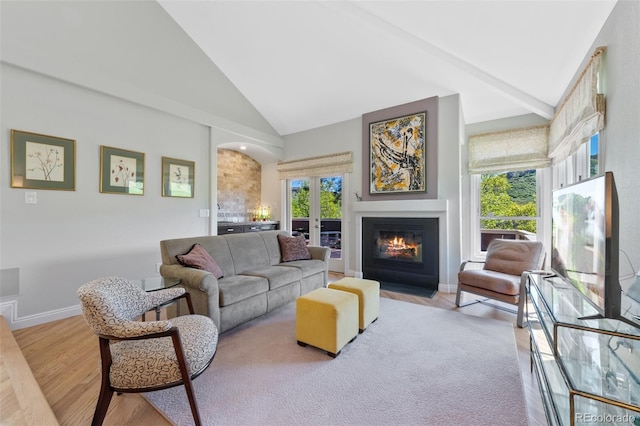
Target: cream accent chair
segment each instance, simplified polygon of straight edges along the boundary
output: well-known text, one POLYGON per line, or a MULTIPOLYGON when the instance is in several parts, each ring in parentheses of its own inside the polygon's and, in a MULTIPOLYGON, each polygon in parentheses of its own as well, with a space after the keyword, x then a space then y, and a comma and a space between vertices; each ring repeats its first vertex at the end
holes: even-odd
POLYGON ((206 316, 196 315, 179 316, 170 320, 144 322, 136 320, 148 311, 177 299, 185 298, 190 311, 193 312, 189 294, 182 288, 171 288, 147 293, 130 281, 120 278, 111 277, 94 280, 78 288, 77 294, 81 302, 84 317, 89 326, 99 338, 102 372, 101 388, 93 419, 92 425, 102 425, 114 392, 145 392, 163 389, 184 384, 196 425, 201 424, 191 380, 203 372, 211 363, 217 349, 218 331, 212 320, 206 316))
MULTIPOLYGON (((521 328, 523 324, 523 316, 526 297, 526 285, 529 273, 540 273, 545 259, 543 243, 535 241, 493 239, 487 249, 486 259, 484 262, 466 261, 462 263, 458 275, 458 285, 456 297, 456 306, 460 307, 461 291, 471 293, 513 305, 517 305, 517 326, 521 328), (483 269, 465 269, 471 263, 484 263, 483 269)), ((462 306, 463 307, 474 303, 485 302, 479 300, 462 306)))

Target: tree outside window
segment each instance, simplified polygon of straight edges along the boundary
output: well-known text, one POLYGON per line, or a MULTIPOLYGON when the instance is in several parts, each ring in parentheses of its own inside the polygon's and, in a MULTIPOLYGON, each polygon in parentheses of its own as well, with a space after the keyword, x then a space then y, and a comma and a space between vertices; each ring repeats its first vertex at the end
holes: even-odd
MULTIPOLYGON (((331 178, 322 178, 320 183, 321 185, 320 200, 321 218, 332 218, 339 219, 342 215, 342 178, 333 177, 331 178)), ((309 180, 300 180, 293 183, 292 188, 292 217, 297 218, 305 218, 309 217, 309 180)))
POLYGON ((535 170, 487 174, 481 175, 480 192, 480 222, 482 246, 482 251, 486 250, 489 241, 494 238, 527 239, 535 239, 537 227, 537 195, 536 174, 535 170))

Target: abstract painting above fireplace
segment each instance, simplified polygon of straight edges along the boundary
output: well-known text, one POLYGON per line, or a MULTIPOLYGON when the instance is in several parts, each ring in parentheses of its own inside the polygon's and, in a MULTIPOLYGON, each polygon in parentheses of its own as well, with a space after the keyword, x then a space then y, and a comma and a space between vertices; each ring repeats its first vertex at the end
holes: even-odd
POLYGON ((439 279, 439 218, 374 217, 362 217, 362 269, 364 278, 379 281, 383 290, 395 291, 428 297, 432 297, 438 289, 439 279))

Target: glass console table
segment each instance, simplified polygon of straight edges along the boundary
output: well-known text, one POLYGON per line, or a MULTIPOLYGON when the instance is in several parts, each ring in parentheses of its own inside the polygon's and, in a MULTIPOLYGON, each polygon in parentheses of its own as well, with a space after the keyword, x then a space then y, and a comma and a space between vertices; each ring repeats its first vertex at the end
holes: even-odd
POLYGON ((595 308, 587 302, 586 298, 571 285, 556 277, 547 277, 532 274, 529 278, 527 313, 530 333, 531 363, 536 372, 546 416, 550 425, 600 424, 605 425, 640 425, 640 329, 623 321, 611 319, 580 319, 597 315, 595 308))
POLYGON ((136 284, 142 289, 147 292, 173 287, 179 284, 181 280, 178 278, 174 278, 158 276, 159 277, 154 277, 146 278, 139 280, 130 280, 136 284))

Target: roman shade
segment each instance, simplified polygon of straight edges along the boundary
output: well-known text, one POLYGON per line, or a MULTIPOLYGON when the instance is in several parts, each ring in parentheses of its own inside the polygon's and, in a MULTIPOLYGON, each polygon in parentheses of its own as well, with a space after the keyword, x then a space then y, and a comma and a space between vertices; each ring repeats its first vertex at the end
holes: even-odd
POLYGON ((352 152, 343 152, 334 154, 284 162, 278 162, 277 169, 281 180, 311 176, 322 176, 352 172, 353 168, 353 157, 352 152))
POLYGON ((580 146, 592 136, 602 130, 605 124, 605 95, 599 92, 599 77, 602 73, 603 59, 607 47, 599 47, 593 53, 588 63, 565 99, 557 109, 550 123, 546 125, 469 136, 469 173, 475 174, 533 169, 546 167, 562 161, 577 151, 580 146))
POLYGON ((549 155, 554 164, 564 160, 570 155, 577 151, 579 147, 593 135, 603 129, 605 124, 605 101, 604 94, 598 92, 598 77, 602 70, 604 53, 606 52, 606 47, 600 47, 595 50, 590 60, 562 104, 557 110, 550 123, 549 144, 549 155))
POLYGON ((549 131, 548 124, 539 126, 473 135, 469 137, 469 173, 474 174, 535 169, 550 166, 550 161, 547 155, 548 148, 547 144, 549 131))

